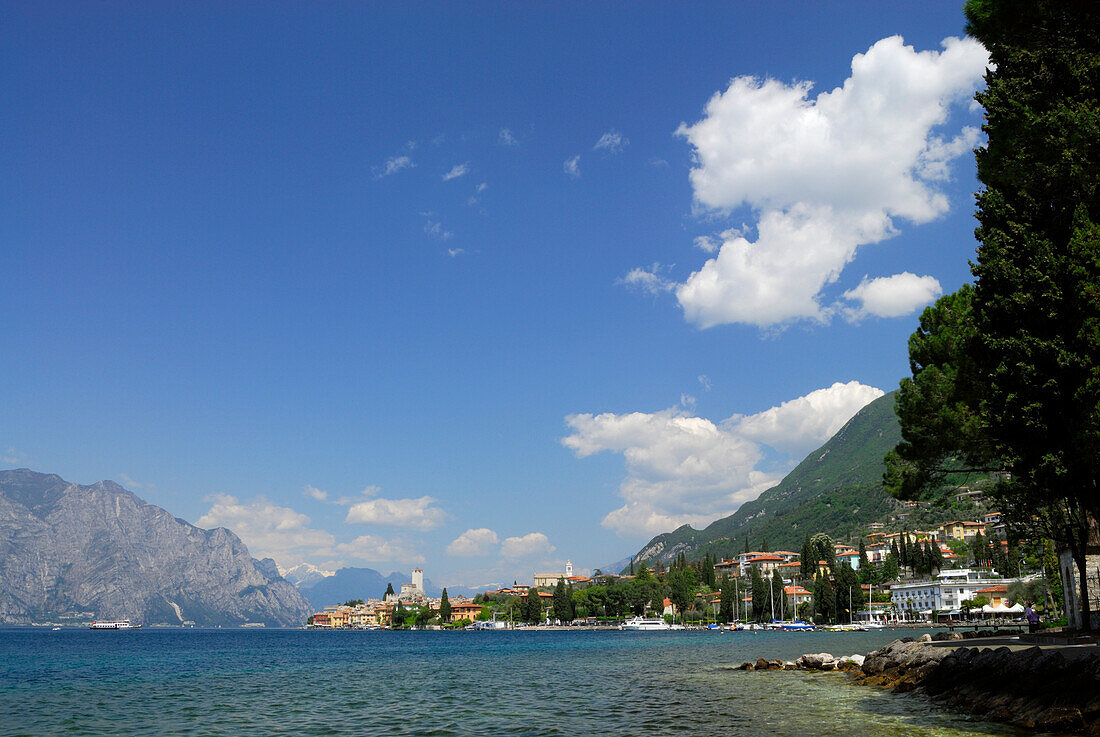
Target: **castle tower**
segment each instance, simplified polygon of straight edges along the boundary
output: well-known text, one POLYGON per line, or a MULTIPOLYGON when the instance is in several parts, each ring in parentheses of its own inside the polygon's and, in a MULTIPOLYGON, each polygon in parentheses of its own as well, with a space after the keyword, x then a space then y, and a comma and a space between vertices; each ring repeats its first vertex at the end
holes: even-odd
POLYGON ((573 568, 571 560, 567 560, 565 568, 565 576, 567 579, 573 577, 573 568))
POLYGON ((424 591, 423 580, 423 571, 419 568, 414 568, 412 571, 412 583, 417 591, 424 591))

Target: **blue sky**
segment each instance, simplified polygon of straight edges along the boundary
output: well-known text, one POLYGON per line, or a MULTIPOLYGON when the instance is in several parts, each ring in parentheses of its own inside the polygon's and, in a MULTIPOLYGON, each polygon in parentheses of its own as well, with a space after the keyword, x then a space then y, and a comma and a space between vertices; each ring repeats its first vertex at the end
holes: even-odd
POLYGON ((572 559, 579 570, 607 565, 676 523, 705 524, 759 493, 907 370, 905 343, 922 305, 969 279, 977 110, 969 103, 984 66, 984 51, 963 37, 958 3, 512 3, 289 3, 9 3, 0 26, 0 271, 4 355, 0 386, 0 460, 5 467, 29 466, 85 484, 109 477, 186 520, 231 526, 258 553, 283 564, 366 565, 387 571, 421 564, 435 582, 468 585, 509 581, 572 559))

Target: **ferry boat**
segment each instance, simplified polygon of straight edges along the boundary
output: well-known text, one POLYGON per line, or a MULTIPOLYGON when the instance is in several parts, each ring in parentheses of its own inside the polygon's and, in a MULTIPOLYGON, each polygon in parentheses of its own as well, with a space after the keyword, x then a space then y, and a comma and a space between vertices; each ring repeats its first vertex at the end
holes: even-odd
POLYGON ((109 630, 132 629, 140 628, 141 625, 133 625, 128 618, 123 620, 107 621, 94 621, 89 627, 89 629, 98 630, 109 630))
POLYGON ((637 616, 620 625, 620 629, 627 631, 664 631, 671 630, 674 628, 662 618, 646 618, 637 616))

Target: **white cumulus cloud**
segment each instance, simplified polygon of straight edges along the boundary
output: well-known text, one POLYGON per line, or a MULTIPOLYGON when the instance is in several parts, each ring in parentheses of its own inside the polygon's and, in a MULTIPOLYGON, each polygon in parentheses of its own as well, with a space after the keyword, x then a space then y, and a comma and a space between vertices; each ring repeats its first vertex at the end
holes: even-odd
POLYGON ((463 557, 485 556, 492 552, 499 541, 497 534, 492 530, 487 528, 479 528, 475 529, 468 529, 449 544, 446 550, 449 555, 463 557))
POLYGON ((453 166, 449 171, 442 175, 442 181, 450 181, 461 177, 467 174, 469 170, 469 165, 465 163, 453 166))
POLYGON ((737 415, 718 423, 677 408, 648 413, 570 415, 565 420, 572 432, 560 442, 581 458, 604 451, 623 454, 627 473, 618 490, 625 504, 605 515, 602 525, 622 536, 644 536, 690 524, 697 527, 734 512, 739 506, 777 483, 783 473, 760 468, 765 458, 764 444, 792 457, 786 468, 792 467, 802 453, 822 443, 867 403, 882 394, 881 390, 852 382, 830 386, 752 416, 737 415))
POLYGON ((609 153, 619 153, 629 144, 629 140, 616 130, 609 130, 600 137, 592 149, 597 150, 603 150, 609 153))
POLYGON ((429 496, 416 498, 394 499, 378 498, 353 504, 349 507, 345 520, 349 523, 371 524, 420 530, 424 531, 433 529, 441 525, 446 517, 442 509, 432 506, 436 500, 429 496))
POLYGON ((880 389, 853 381, 846 383, 839 382, 751 416, 734 416, 722 424, 741 437, 762 443, 795 457, 802 457, 828 440, 853 416, 866 405, 885 393, 880 389))
POLYGON ((563 163, 563 171, 568 175, 574 178, 579 178, 581 174, 579 166, 580 155, 575 155, 563 163))
POLYGON ((860 302, 858 308, 846 310, 851 319, 858 319, 870 315, 881 317, 898 317, 910 314, 919 308, 931 303, 942 294, 942 288, 938 280, 931 276, 918 276, 909 272, 905 272, 891 276, 871 279, 866 278, 856 287, 847 291, 842 295, 844 299, 860 302))
POLYGON ((208 498, 212 503, 211 509, 196 521, 196 526, 206 529, 225 527, 237 534, 244 542, 253 556, 258 558, 272 557, 286 564, 300 563, 319 549, 332 546, 335 541, 333 535, 326 531, 312 528, 309 517, 290 508, 277 505, 260 496, 246 503, 231 495, 219 494, 208 498))
POLYGON ((349 542, 335 544, 333 548, 335 554, 349 558, 370 562, 382 562, 419 564, 425 562, 425 558, 415 547, 399 541, 394 541, 371 535, 362 535, 349 542))
POLYGON ((519 146, 519 141, 508 128, 503 128, 499 131, 498 140, 499 145, 509 147, 519 146))
POLYGON ((405 169, 414 167, 415 165, 409 156, 404 155, 400 155, 389 158, 383 165, 376 175, 377 178, 382 178, 396 173, 405 169))
POLYGON ((453 237, 454 233, 448 230, 439 222, 429 218, 424 225, 424 231, 429 237, 441 240, 447 240, 453 237))
POLYGON ((735 232, 726 233, 717 254, 675 289, 686 319, 703 328, 726 323, 746 323, 766 327, 802 319, 828 321, 832 311, 821 302, 821 290, 834 283, 860 246, 878 242, 896 233, 898 219, 920 225, 947 212, 948 200, 935 184, 948 176, 948 164, 977 143, 976 130, 969 127, 946 139, 936 131, 946 123, 951 105, 969 97, 979 84, 989 58, 984 48, 972 39, 945 38, 942 51, 916 51, 897 36, 883 39, 852 59, 852 73, 842 86, 811 98, 811 84, 738 77, 706 104, 704 119, 676 131, 692 145, 695 164, 690 176, 698 207, 721 213, 746 204, 757 213, 755 242, 735 232))
POLYGON ((501 554, 507 558, 526 558, 538 555, 548 555, 556 549, 551 545, 546 535, 538 532, 533 532, 525 535, 505 538, 501 544, 501 554))
POLYGON ((665 269, 660 265, 655 263, 650 268, 637 267, 628 272, 625 276, 618 280, 620 284, 634 290, 654 295, 674 289, 676 284, 660 273, 665 269))
POLYGON ((304 490, 305 495, 318 501, 328 501, 328 493, 311 485, 307 485, 304 490))

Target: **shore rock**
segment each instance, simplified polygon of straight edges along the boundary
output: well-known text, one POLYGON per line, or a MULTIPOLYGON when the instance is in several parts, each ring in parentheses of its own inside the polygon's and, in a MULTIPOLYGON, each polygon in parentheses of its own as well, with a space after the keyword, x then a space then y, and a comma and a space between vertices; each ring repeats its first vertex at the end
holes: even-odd
POLYGON ((1034 647, 1017 652, 1005 647, 992 648, 960 647, 954 649, 898 640, 868 655, 855 679, 859 682, 891 689, 896 692, 920 690, 952 708, 984 716, 988 719, 1042 731, 1086 733, 1100 735, 1100 652, 1081 654, 1069 660, 1059 651, 1034 647))
POLYGON ((805 654, 801 656, 795 661, 795 665, 800 669, 819 670, 826 669, 826 664, 835 662, 835 658, 829 653, 818 653, 814 654, 805 654))

